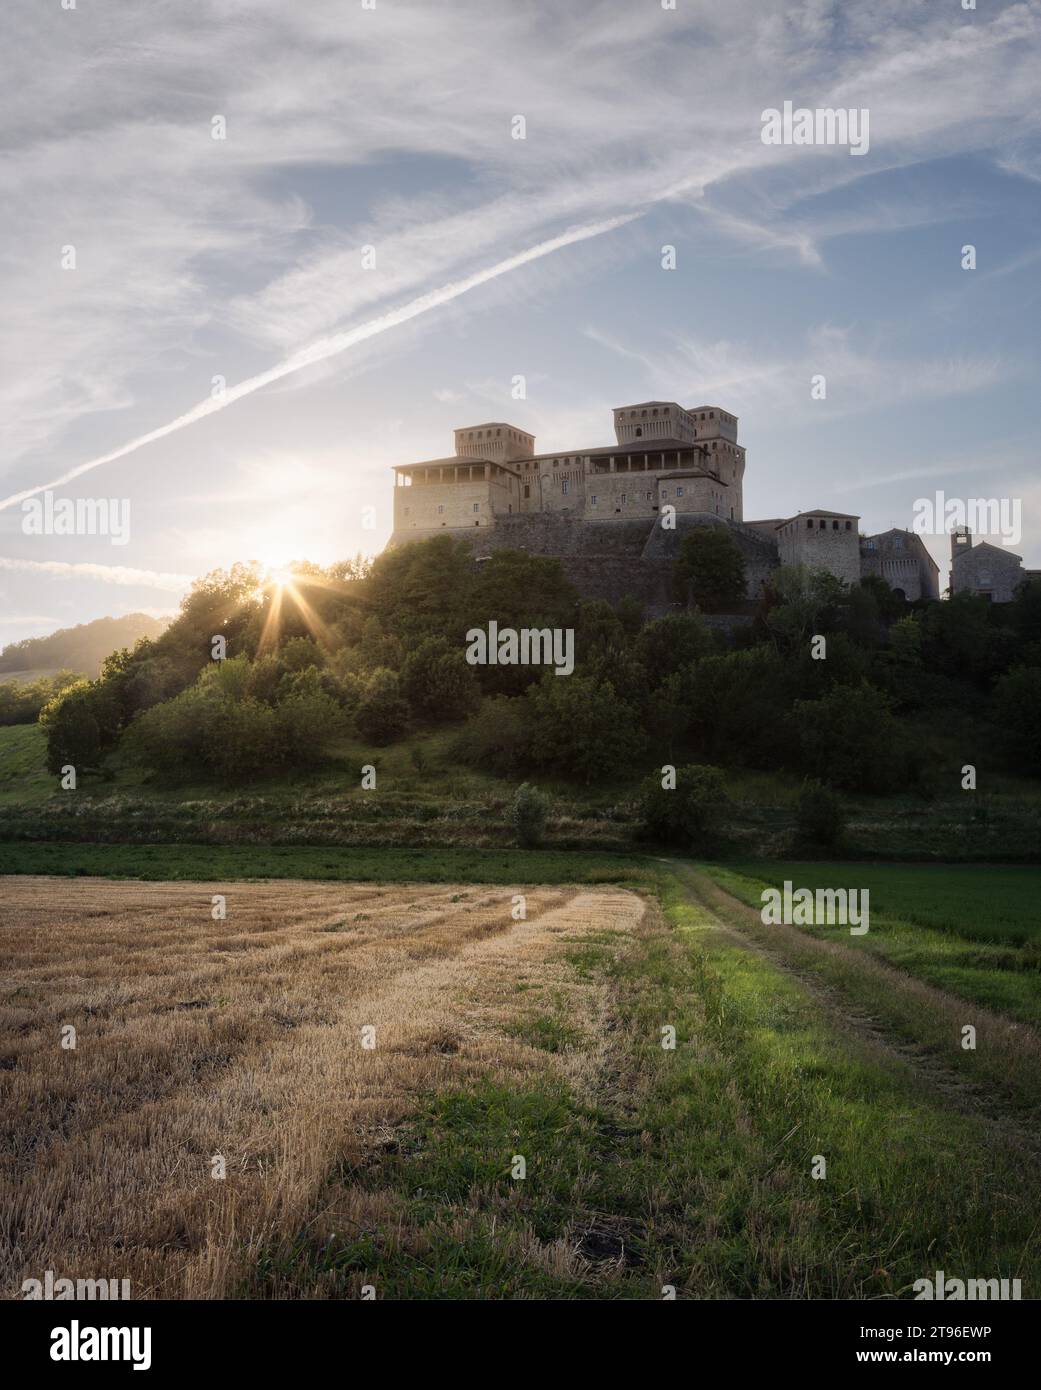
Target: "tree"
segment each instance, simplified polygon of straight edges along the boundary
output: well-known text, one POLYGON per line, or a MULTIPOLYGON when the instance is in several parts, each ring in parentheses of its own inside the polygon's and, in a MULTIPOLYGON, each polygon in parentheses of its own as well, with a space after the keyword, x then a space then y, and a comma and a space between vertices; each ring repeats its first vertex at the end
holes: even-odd
POLYGON ((692 668, 692 687, 689 706, 693 743, 702 756, 719 763, 744 763, 756 767, 774 768, 781 763, 786 742, 786 717, 792 701, 793 667, 771 646, 759 646, 707 657, 692 668))
POLYGON ((796 827, 798 839, 811 847, 834 848, 842 837, 847 819, 845 808, 841 800, 832 788, 816 780, 805 780, 796 801, 796 827))
POLYGON ((480 565, 463 611, 464 627, 485 626, 493 619, 502 627, 524 628, 539 627, 562 628, 576 626, 578 610, 578 594, 565 577, 559 559, 516 550, 498 550, 480 565))
POLYGON ((89 682, 82 681, 67 687, 46 704, 40 712, 39 721, 47 730, 48 740, 47 766, 50 771, 57 773, 67 764, 75 766, 79 772, 97 769, 106 754, 116 745, 120 727, 120 707, 113 688, 100 680, 89 682))
POLYGON ((590 782, 609 775, 624 776, 639 764, 645 745, 645 738, 632 708, 619 699, 611 683, 580 676, 560 677, 548 673, 528 692, 531 722, 531 756, 534 763, 557 774, 572 775, 584 782, 590 782))
POLYGON ((367 602, 386 630, 415 643, 430 635, 455 636, 459 623, 458 616, 474 581, 473 553, 469 544, 445 535, 386 550, 374 560, 368 578, 363 583, 367 602))
POLYGON ((476 715, 469 721, 454 742, 453 755, 469 765, 500 776, 514 776, 531 765, 530 744, 531 736, 530 723, 531 707, 528 700, 500 695, 485 699, 476 715))
POLYGON ((432 637, 425 640, 405 658, 401 673, 402 691, 412 710, 417 714, 436 723, 460 720, 470 715, 480 703, 480 688, 472 667, 467 664, 463 649, 441 637, 432 637))
POLYGON ((891 622, 903 616, 907 609, 907 601, 894 591, 888 582, 880 576, 866 575, 861 578, 858 588, 874 598, 878 615, 884 622, 891 622))
POLYGON ((548 811, 548 804, 541 792, 524 782, 517 790, 511 808, 510 817, 518 845, 523 848, 535 848, 542 842, 548 811))
POLYGON ((994 706, 997 723, 1003 731, 1009 751, 1021 767, 1033 773, 1041 773, 1041 667, 1024 667, 1011 670, 999 680, 995 689, 994 706))
POLYGON ((401 693, 397 674, 385 668, 377 668, 369 677, 364 687, 355 715, 358 728, 363 737, 378 745, 387 744, 402 736, 408 726, 409 708, 401 693))
POLYGON ((674 569, 674 583, 679 601, 692 603, 704 611, 713 612, 744 600, 747 590, 746 571, 744 557, 730 530, 724 526, 697 527, 683 539, 674 569))
POLYGON ((101 729, 94 711, 93 682, 82 681, 67 688, 44 706, 40 714, 40 722, 48 731, 47 768, 57 775, 65 765, 72 765, 80 772, 97 765, 101 755, 101 729))
POLYGON ((654 688, 672 675, 710 653, 713 649, 712 634, 702 618, 697 613, 673 613, 652 621, 643 628, 636 640, 635 649, 636 658, 644 667, 650 687, 654 688))
POLYGON ((729 803, 721 770, 713 766, 692 764, 676 769, 674 786, 663 786, 662 774, 656 773, 641 783, 637 797, 637 818, 643 835, 651 840, 690 849, 706 838, 713 829, 718 830, 724 821, 729 803))
POLYGON ((825 783, 855 791, 884 793, 894 790, 908 770, 901 749, 900 728, 892 713, 890 699, 880 691, 865 681, 856 687, 835 685, 817 700, 795 702, 793 720, 804 768, 814 777, 825 783))
POLYGON ((800 565, 780 567, 771 578, 772 589, 779 602, 769 609, 765 617, 766 627, 776 646, 785 651, 800 650, 806 647, 811 636, 826 634, 835 628, 848 596, 848 589, 842 580, 822 569, 800 565))

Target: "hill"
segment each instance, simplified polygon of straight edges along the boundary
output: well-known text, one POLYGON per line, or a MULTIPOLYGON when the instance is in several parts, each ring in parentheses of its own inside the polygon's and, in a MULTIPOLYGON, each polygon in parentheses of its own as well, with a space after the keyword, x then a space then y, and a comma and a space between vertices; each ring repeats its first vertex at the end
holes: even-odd
POLYGON ((132 647, 141 637, 155 638, 168 626, 167 622, 141 613, 135 613, 116 618, 106 617, 73 627, 59 630, 47 636, 25 639, 8 645, 0 651, 0 676, 17 672, 24 680, 28 673, 36 674, 64 669, 78 672, 93 678, 97 677, 103 660, 113 652, 125 647, 132 647))

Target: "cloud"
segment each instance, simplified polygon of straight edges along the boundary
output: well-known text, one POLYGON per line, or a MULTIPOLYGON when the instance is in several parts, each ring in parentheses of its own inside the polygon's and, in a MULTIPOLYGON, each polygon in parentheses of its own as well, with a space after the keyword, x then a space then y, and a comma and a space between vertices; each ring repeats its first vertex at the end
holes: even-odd
POLYGON ((194 576, 120 566, 109 566, 85 562, 81 563, 50 561, 35 561, 16 558, 0 557, 0 571, 21 572, 65 579, 92 580, 112 585, 148 587, 171 592, 179 593, 190 587, 194 580, 194 576))
POLYGON ((584 335, 609 351, 642 367, 648 386, 689 406, 728 399, 742 401, 742 416, 768 415, 772 425, 855 414, 902 402, 961 396, 1013 379, 1020 368, 997 357, 954 356, 930 358, 897 356, 890 345, 879 345, 869 332, 861 342, 851 329, 822 324, 788 345, 783 357, 773 358, 755 344, 673 335, 666 347, 648 351, 630 348, 614 335, 595 327, 587 327, 584 335), (810 395, 811 377, 820 374, 826 378, 826 401, 814 401, 810 395))
POLYGON ((0 182, 12 247, 0 281, 17 367, 0 386, 0 457, 10 460, 68 441, 76 424, 155 404, 172 391, 195 400, 215 371, 229 377, 250 347, 291 353, 359 315, 464 276, 476 258, 502 260, 504 247, 547 240, 554 228, 632 214, 657 199, 703 198, 706 219, 755 254, 767 250, 819 265, 820 236, 799 201, 893 163, 1012 141, 1034 110, 1039 21, 1037 0, 965 19, 892 0, 859 9, 813 0, 776 9, 752 0, 672 11, 593 0, 580 7, 487 0, 361 6, 256 0, 248 8, 207 0, 190 7, 134 8, 98 0, 86 10, 14 6, 7 36, 8 145, 0 182), (854 162, 839 151, 768 149, 758 140, 760 110, 782 99, 795 87, 820 103, 869 105, 874 113, 872 159, 854 162), (348 175, 382 167, 389 176, 358 201, 348 175), (765 194, 734 206, 721 193, 741 180, 765 194), (377 270, 361 272, 359 250, 366 242, 377 246, 377 270), (77 270, 60 270, 61 246, 76 245, 77 270), (515 112, 528 119, 527 141, 509 138, 515 112), (227 140, 211 140, 211 118, 226 116, 227 140), (415 161, 422 161, 431 186, 414 190, 415 161))
POLYGON ((41 492, 65 485, 102 465, 113 462, 193 424, 280 379, 331 357, 447 303, 495 279, 563 248, 617 229, 641 214, 633 213, 606 221, 573 228, 458 281, 440 287, 364 324, 318 341, 291 357, 225 390, 221 395, 208 397, 187 412, 109 452, 70 469, 54 480, 38 484, 0 500, 0 511, 41 492))

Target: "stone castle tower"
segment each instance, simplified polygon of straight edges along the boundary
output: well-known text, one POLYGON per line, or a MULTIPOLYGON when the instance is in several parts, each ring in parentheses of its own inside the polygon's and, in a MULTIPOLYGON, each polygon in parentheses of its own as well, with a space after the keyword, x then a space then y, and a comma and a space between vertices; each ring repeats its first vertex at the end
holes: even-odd
POLYGON ((395 466, 393 546, 446 533, 469 540, 478 557, 495 548, 517 548, 561 558, 570 577, 583 592, 608 597, 637 592, 651 605, 667 605, 668 575, 683 536, 708 524, 728 527, 745 557, 749 598, 757 597, 779 564, 802 564, 825 569, 847 582, 857 582, 863 573, 896 575, 907 597, 938 596, 936 568, 919 538, 903 532, 862 539, 857 515, 818 510, 752 522, 744 518, 745 449, 738 441, 738 418, 719 406, 681 407, 677 402, 654 400, 617 407, 613 412, 615 443, 537 453, 534 436, 507 421, 488 422, 455 430, 453 455, 395 466))

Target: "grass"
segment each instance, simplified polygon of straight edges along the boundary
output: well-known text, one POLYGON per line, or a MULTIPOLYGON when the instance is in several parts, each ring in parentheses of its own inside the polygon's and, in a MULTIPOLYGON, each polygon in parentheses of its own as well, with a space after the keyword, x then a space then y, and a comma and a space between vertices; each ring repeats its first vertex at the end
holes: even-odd
MULTIPOLYGON (((758 908, 764 886, 780 886, 786 878, 798 886, 858 887, 870 890, 870 929, 864 936, 848 938, 848 944, 960 998, 1041 1029, 1041 921, 1036 906, 1041 896, 1041 871, 1031 867, 949 865, 945 866, 885 866, 850 863, 797 863, 706 866, 713 879, 742 901, 758 908)), ((801 929, 821 940, 835 937, 836 927, 819 926, 801 929)))
MULTIPOLYGON (((1021 1278, 1027 1299, 1041 1290, 1041 1248, 1035 1240, 1041 1166, 1018 1117, 1041 1080, 1041 1057, 1024 1050, 1009 1084, 989 1088, 998 1121, 978 1110, 970 1090, 940 1083, 907 1052, 843 1020, 878 967, 847 938, 831 947, 796 930, 772 958, 745 921, 734 927, 705 897, 704 876, 684 862, 632 864, 655 896, 641 916, 634 895, 609 887, 528 889, 528 921, 511 921, 512 888, 457 883, 409 888, 300 882, 246 885, 228 894, 229 919, 212 922, 207 891, 180 884, 69 883, 57 902, 36 882, 14 878, 4 1019, 3 1099, 14 1139, 4 1174, 20 1222, 66 1272, 125 1273, 138 1289, 174 1297, 355 1298, 370 1284, 381 1299, 660 1299, 671 1286, 683 1298, 909 1298, 913 1282, 940 1267, 959 1276, 1021 1278), (56 1046, 57 1024, 72 1021, 81 1033, 74 1055, 56 1046), (374 1023, 380 1045, 368 1054, 355 1044, 360 1025, 374 1023), (213 1183, 208 1166, 217 1149, 228 1159, 229 1181, 213 1183), (93 1160, 103 1134, 107 1162, 93 1160)), ((925 994, 909 1017, 926 1045, 943 1014, 925 994)), ((1005 1065, 981 1048, 977 1080, 1005 1065)), ((23 1244, 9 1258, 32 1262, 36 1246, 23 1244)))
POLYGON ((45 766, 46 734, 39 724, 0 726, 0 805, 40 800, 53 794, 56 780, 48 774, 45 766))
MULTIPOLYGON (((872 911, 892 921, 900 921, 947 932, 965 939, 1020 945, 1041 936, 1041 868, 1030 866, 927 865, 885 865, 856 862, 787 862, 775 863, 736 863, 719 872, 738 889, 742 878, 779 887, 787 878, 797 886, 850 886, 870 890, 872 911)), ((760 901, 758 890, 753 897, 739 894, 756 903, 760 901)))
POLYGON ((365 882, 492 883, 614 883, 646 887, 654 884, 654 869, 650 861, 621 855, 540 850, 326 848, 314 846, 204 845, 188 844, 153 845, 0 843, 0 873, 162 880, 312 879, 365 882))
POLYGON ((682 877, 665 875, 660 886, 671 931, 655 918, 594 971, 609 995, 607 1054, 599 1083, 589 1090, 563 1084, 557 1071, 519 1090, 488 1080, 430 1095, 379 1163, 350 1167, 331 1175, 325 1196, 332 1211, 365 1209, 366 1198, 393 1218, 342 1234, 336 1214, 261 1257, 257 1275, 269 1295, 351 1297, 370 1284, 386 1299, 660 1299, 671 1285, 682 1298, 908 1298, 914 1281, 938 1268, 1022 1278, 1028 1291, 1041 1279, 1041 1256, 1034 1238, 1040 1173, 1018 1145, 929 1091, 907 1065, 834 1030, 799 982, 718 931, 718 921, 691 897, 682 877), (675 1051, 660 1046, 664 1024, 676 1029, 675 1051), (524 1179, 510 1167, 519 1153, 527 1162, 524 1179), (820 1155, 827 1161, 823 1180, 811 1176, 820 1155))
MULTIPOLYGON (((0 727, 0 840, 67 843, 95 840, 126 844, 210 843, 252 845, 497 847, 515 841, 508 814, 517 783, 462 764, 452 751, 458 730, 420 731, 389 747, 376 749, 342 738, 329 751, 329 762, 319 770, 231 787, 211 783, 167 783, 148 775, 117 750, 105 774, 86 775, 75 792, 62 791, 44 769, 44 738, 34 726, 0 727), (360 768, 375 765, 378 791, 360 789, 360 768)), ((927 801, 916 795, 855 798, 845 857, 889 861, 1037 862, 1041 856, 1041 783, 988 771, 984 791, 971 795, 958 791, 927 801)), ((625 852, 637 846, 632 797, 641 770, 631 769, 601 784, 581 789, 548 775, 532 779, 552 798, 547 843, 556 849, 625 852)), ((736 861, 791 858, 795 842, 795 797, 802 782, 776 773, 727 768, 723 771, 731 808, 726 855, 736 861)))

